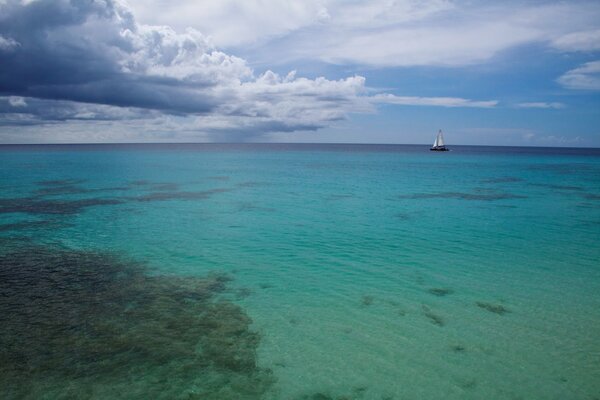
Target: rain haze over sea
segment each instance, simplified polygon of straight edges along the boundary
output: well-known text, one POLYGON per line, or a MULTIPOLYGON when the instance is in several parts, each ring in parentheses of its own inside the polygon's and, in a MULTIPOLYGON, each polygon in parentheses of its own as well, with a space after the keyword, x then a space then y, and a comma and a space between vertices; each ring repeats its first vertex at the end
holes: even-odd
POLYGON ((453 146, 451 152, 437 153, 416 145, 167 144, 163 145, 50 145, 0 146, 0 399, 290 399, 294 400, 475 399, 598 399, 600 392, 600 150, 594 149, 453 146))

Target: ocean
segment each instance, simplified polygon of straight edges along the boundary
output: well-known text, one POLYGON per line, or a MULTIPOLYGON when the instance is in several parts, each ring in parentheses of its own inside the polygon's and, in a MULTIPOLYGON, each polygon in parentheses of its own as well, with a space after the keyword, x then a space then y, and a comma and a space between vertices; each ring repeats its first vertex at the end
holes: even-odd
POLYGON ((193 144, 0 146, 0 399, 281 399, 302 400, 481 399, 599 399, 600 395, 600 149, 578 149, 452 146, 451 152, 430 152, 427 145, 193 144))

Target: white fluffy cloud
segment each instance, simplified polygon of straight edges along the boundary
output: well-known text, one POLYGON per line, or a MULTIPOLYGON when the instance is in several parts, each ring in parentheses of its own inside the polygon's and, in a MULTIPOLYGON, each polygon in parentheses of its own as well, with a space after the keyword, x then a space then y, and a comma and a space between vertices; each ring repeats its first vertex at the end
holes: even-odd
POLYGON ((558 82, 565 87, 570 89, 589 90, 600 90, 600 60, 586 63, 577 68, 568 71, 559 78, 558 82))
POLYGON ((567 34, 556 38, 551 44, 556 48, 565 51, 595 51, 600 50, 600 29, 596 29, 594 30, 580 31, 567 34))

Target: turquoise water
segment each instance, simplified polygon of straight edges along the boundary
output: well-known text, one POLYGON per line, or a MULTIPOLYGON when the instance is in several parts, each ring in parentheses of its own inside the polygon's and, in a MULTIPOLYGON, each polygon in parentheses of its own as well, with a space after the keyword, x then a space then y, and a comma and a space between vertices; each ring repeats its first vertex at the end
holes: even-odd
POLYGON ((443 154, 429 152, 424 146, 281 145, 126 145, 118 146, 0 146, 0 307, 1 339, 0 398, 98 398, 399 399, 597 399, 600 392, 600 150, 457 147, 443 154))

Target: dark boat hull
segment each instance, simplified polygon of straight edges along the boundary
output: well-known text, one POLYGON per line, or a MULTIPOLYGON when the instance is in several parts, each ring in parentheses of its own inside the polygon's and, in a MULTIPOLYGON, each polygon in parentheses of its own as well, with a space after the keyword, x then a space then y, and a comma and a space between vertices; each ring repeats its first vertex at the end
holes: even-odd
POLYGON ((445 147, 444 147, 438 146, 440 147, 434 147, 430 148, 430 151, 448 151, 450 150, 445 147))

